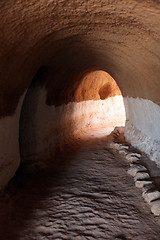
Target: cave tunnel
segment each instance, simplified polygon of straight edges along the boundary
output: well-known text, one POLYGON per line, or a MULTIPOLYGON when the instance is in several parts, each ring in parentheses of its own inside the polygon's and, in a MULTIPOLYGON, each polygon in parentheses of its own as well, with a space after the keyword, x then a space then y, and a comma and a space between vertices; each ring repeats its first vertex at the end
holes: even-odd
MULTIPOLYGON (((50 86, 48 95, 42 83, 48 80, 48 70, 43 67, 38 70, 29 87, 23 101, 20 119, 20 127, 19 138, 21 158, 22 163, 34 164, 38 165, 45 162, 45 158, 47 160, 54 161, 54 154, 58 149, 62 149, 65 144, 70 141, 70 139, 77 135, 80 137, 80 132, 86 128, 90 129, 94 127, 100 128, 104 127, 104 135, 106 135, 109 128, 113 130, 115 126, 125 126, 125 112, 122 94, 114 79, 107 73, 101 70, 88 69, 74 77, 74 83, 68 86, 58 86, 59 91, 57 96, 57 88, 50 86), (58 101, 62 101, 62 96, 65 102, 59 105, 58 101), (52 105, 51 104, 52 100, 56 101, 52 105), (48 99, 48 105, 46 104, 48 99)), ((56 81, 59 81, 58 76, 56 81)))
POLYGON ((121 0, 93 0, 83 1, 63 0, 57 1, 51 0, 13 1, 8 0, 0 2, 1 23, 0 54, 0 144, 0 189, 1 193, 0 208, 2 212, 0 223, 0 235, 5 239, 131 239, 145 239, 159 239, 160 235, 158 219, 160 212, 160 129, 159 125, 160 113, 160 86, 159 82, 160 70, 160 4, 158 0, 147 0, 143 1, 131 0, 127 1, 121 0), (42 218, 42 225, 31 224, 37 208, 43 214, 45 200, 49 207, 42 218), (55 218, 48 222, 50 210, 55 218), (26 214, 26 219, 22 219, 23 210, 26 214), (63 207, 63 216, 58 217, 63 207), (118 208, 112 208, 111 201, 118 208), (73 214, 74 221, 68 217, 73 214), (52 194, 52 206, 49 199, 52 194), (28 203, 21 205, 21 200, 28 203), (12 215, 16 218, 14 222, 12 215), (9 222, 6 227, 7 218, 9 222))

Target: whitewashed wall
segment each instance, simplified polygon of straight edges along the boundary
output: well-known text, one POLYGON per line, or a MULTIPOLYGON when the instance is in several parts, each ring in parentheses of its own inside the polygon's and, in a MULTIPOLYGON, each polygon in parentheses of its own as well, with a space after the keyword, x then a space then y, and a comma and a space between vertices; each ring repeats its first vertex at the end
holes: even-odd
POLYGON ((126 97, 125 99, 124 97, 124 102, 126 110, 126 117, 125 136, 126 140, 130 142, 133 146, 148 154, 149 158, 157 163, 157 164, 160 168, 160 106, 147 99, 136 98, 126 97))

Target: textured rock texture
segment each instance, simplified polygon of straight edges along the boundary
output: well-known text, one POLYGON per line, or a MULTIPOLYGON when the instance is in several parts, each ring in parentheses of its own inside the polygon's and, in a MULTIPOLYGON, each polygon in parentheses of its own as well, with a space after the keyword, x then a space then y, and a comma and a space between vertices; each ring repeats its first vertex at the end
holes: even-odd
MULTIPOLYGON (((50 0, 46 1, 28 0, 8 0, 0 2, 0 33, 1 31, 0 44, 0 131, 1 154, 0 167, 1 171, 5 170, 7 165, 11 172, 8 171, 1 173, 7 177, 0 180, 1 187, 5 185, 15 172, 20 161, 18 141, 19 129, 19 121, 21 110, 22 100, 28 88, 37 88, 36 81, 39 87, 46 91, 46 97, 45 102, 46 106, 55 107, 70 103, 75 96, 79 102, 82 98, 76 95, 76 90, 80 84, 82 84, 80 76, 89 71, 102 70, 107 72, 114 78, 127 100, 131 97, 135 99, 150 101, 140 114, 139 108, 134 107, 134 103, 124 105, 130 109, 127 119, 133 126, 135 131, 140 131, 139 139, 151 125, 156 133, 159 128, 159 120, 160 110, 156 108, 154 116, 157 126, 153 126, 152 118, 150 117, 150 106, 154 103, 157 107, 160 101, 160 86, 159 82, 160 70, 159 66, 160 54, 160 6, 159 1, 155 0, 138 1, 136 0, 119 0, 90 0, 86 1, 72 0, 50 0), (140 115, 144 122, 144 126, 142 130, 139 125, 134 119, 132 112, 136 115, 140 115), (8 152, 12 153, 12 159, 8 154, 8 152), (9 117, 10 123, 7 123, 9 117), (145 108, 149 110, 145 112, 145 108)), ((159 145, 159 138, 151 135, 151 131, 148 131, 147 139, 158 141, 157 147, 159 145)), ((100 98, 104 99, 107 87, 99 89, 100 98)), ((34 113, 38 110, 31 107, 30 118, 33 119, 34 113)), ((33 99, 38 102, 40 97, 34 92, 33 99)), ((30 142, 30 146, 34 140, 38 137, 34 135, 30 142)), ((131 143, 135 140, 134 136, 128 139, 131 143)), ((129 127, 125 134, 130 136, 130 131, 129 127)), ((148 151, 148 155, 152 157, 152 151, 148 151)), ((41 119, 38 120, 38 126, 41 126, 41 119)), ((30 102, 28 109, 33 105, 30 102)), ((47 121, 44 125, 48 125, 47 121)))
MULTIPOLYGON (((88 70, 87 72, 81 73, 79 77, 80 78, 80 82, 76 89, 75 90, 74 96, 73 98, 74 102, 77 102, 89 100, 102 100, 106 99, 110 97, 113 97, 117 95, 121 95, 121 92, 115 81, 110 75, 103 71, 92 71, 88 73, 88 70)), ((116 115, 116 110, 115 113, 116 115)))
POLYGON ((109 136, 107 146, 116 154, 117 152, 122 155, 124 160, 127 160, 129 169, 127 171, 134 179, 135 185, 136 187, 141 189, 142 191, 142 195, 145 201, 148 203, 152 213, 156 216, 160 216, 160 181, 159 177, 160 173, 160 168, 155 164, 143 153, 142 154, 136 149, 127 142, 125 141, 124 134, 124 128, 122 127, 116 127, 109 136))
POLYGON ((108 129, 98 129, 93 130, 87 129, 78 133, 79 140, 73 139, 64 151, 57 155, 57 161, 60 163, 55 167, 50 165, 48 170, 39 174, 27 175, 20 171, 15 180, 11 182, 0 202, 0 238, 7 240, 13 239, 26 240, 44 240, 52 239, 57 240, 93 240, 97 239, 102 240, 116 240, 120 239, 133 240, 160 240, 160 227, 157 218, 154 218, 149 209, 148 204, 144 202, 139 189, 135 188, 133 179, 127 173, 128 165, 119 154, 113 154, 110 150, 106 148, 107 142, 107 138, 105 135, 108 129), (98 138, 100 134, 104 137, 98 138))

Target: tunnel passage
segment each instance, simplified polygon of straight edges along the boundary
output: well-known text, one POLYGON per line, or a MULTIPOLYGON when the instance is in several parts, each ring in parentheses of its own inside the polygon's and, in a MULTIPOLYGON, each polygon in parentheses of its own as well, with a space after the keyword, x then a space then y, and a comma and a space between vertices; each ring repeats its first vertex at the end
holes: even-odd
MULTIPOLYGON (((46 102, 42 98, 46 98, 47 106, 58 106, 69 103, 66 91, 73 83, 72 79, 74 75, 92 66, 97 66, 106 71, 115 79, 123 94, 127 119, 125 129, 125 136, 127 141, 147 154, 154 161, 160 166, 160 130, 159 126, 160 106, 160 86, 159 82, 160 70, 159 66, 160 58, 160 15, 160 8, 159 1, 155 0, 142 1, 132 0, 125 1, 109 0, 105 1, 101 0, 76 1, 68 0, 55 1, 51 0, 46 4, 45 0, 38 1, 34 0, 30 1, 0 1, 0 6, 1 20, 0 24, 1 34, 0 42, 1 46, 0 55, 0 129, 1 133, 0 138, 1 145, 0 158, 0 167, 1 171, 0 180, 0 189, 4 188, 9 180, 12 178, 20 163, 19 144, 19 119, 24 96, 28 88, 38 69, 43 66, 47 66, 48 70, 54 69, 54 74, 49 74, 52 78, 52 83, 47 86, 43 86, 44 94, 40 94, 39 101, 46 102), (54 90, 54 93, 48 89, 54 90)), ((105 98, 104 89, 98 90, 101 98, 105 98)), ((42 127, 45 121, 42 117, 42 127)), ((46 137, 46 141, 44 145, 48 145, 46 137)))
MULTIPOLYGON (((53 161, 55 151, 62 148, 69 140, 76 133, 86 126, 90 127, 95 126, 100 128, 105 125, 106 129, 108 125, 112 126, 112 130, 116 125, 125 125, 125 113, 122 94, 114 79, 107 73, 101 70, 91 70, 89 69, 79 74, 75 78, 74 83, 65 93, 68 99, 68 103, 57 106, 47 106, 47 92, 44 88, 43 85, 47 76, 48 69, 42 67, 35 76, 27 92, 23 103, 20 120, 20 149, 22 161, 23 163, 32 164, 38 164, 45 165, 45 161, 53 161)), ((62 91, 65 91, 62 86, 62 91)))

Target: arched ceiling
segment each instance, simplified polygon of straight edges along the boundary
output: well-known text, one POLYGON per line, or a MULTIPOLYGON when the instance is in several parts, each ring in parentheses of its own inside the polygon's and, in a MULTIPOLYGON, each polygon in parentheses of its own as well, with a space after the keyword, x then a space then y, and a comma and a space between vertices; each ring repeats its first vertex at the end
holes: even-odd
POLYGON ((13 115, 20 97, 29 86, 38 69, 44 66, 48 69, 44 83, 48 91, 56 86, 56 92, 63 87, 68 87, 73 80, 75 75, 90 67, 97 67, 106 71, 112 75, 121 89, 124 96, 139 97, 149 99, 157 103, 160 102, 159 92, 160 90, 159 80, 160 70, 159 66, 160 58, 160 6, 159 1, 138 1, 134 0, 124 1, 108 0, 70 1, 63 0, 57 1, 51 0, 45 1, 29 0, 25 1, 21 0, 4 0, 0 2, 0 13, 1 17, 0 28, 1 33, 0 42, 1 46, 0 51, 0 93, 1 97, 0 114, 2 116, 13 115))

